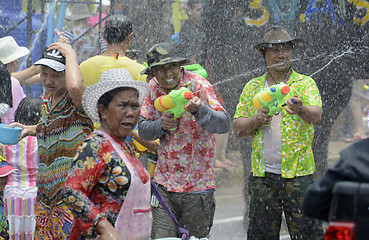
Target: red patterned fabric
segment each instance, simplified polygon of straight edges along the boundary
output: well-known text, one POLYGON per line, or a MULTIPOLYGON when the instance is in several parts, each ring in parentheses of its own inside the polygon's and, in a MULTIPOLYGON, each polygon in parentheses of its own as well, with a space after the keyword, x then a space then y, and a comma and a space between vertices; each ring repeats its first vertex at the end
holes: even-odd
MULTIPOLYGON (((85 139, 73 162, 71 171, 65 183, 65 188, 63 192, 63 199, 75 216, 75 221, 70 239, 83 239, 96 237, 95 226, 102 217, 106 217, 110 223, 114 225, 119 212, 124 202, 132 180, 132 174, 115 149, 105 137, 100 132, 94 132, 85 139)), ((123 151, 136 171, 143 184, 149 182, 149 176, 139 160, 128 144, 110 135, 120 146, 123 151)))

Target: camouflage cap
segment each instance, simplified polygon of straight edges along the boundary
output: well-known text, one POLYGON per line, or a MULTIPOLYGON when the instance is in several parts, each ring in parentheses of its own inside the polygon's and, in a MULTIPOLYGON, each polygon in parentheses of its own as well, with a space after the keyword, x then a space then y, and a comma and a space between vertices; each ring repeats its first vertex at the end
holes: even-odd
POLYGON ((155 45, 148 51, 147 56, 147 61, 148 67, 141 71, 141 74, 148 74, 151 69, 151 67, 163 65, 174 62, 179 62, 187 60, 187 58, 180 57, 176 51, 175 50, 175 46, 174 48, 173 44, 167 43, 163 42, 165 43, 159 43, 155 45))
POLYGON ((301 42, 302 44, 302 39, 291 38, 291 37, 286 29, 280 26, 273 26, 267 30, 263 37, 263 42, 256 45, 254 48, 257 51, 263 50, 266 46, 273 44, 277 44, 291 42, 295 46, 293 47, 298 47, 301 42))

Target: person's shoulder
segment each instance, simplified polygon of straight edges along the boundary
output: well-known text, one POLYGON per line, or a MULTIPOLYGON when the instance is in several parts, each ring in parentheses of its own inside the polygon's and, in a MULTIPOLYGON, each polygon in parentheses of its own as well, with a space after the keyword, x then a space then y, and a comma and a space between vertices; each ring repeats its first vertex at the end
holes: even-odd
POLYGON ((361 153, 363 154, 367 154, 368 156, 368 162, 369 160, 369 138, 367 138, 363 140, 355 143, 351 145, 342 151, 355 152, 361 153))
POLYGON ((19 80, 13 76, 11 76, 11 81, 13 86, 19 86, 17 85, 21 86, 19 80))
POLYGON ((93 84, 89 83, 90 79, 89 78, 95 74, 101 67, 101 65, 102 59, 100 55, 96 55, 98 56, 94 56, 80 63, 79 67, 83 77, 84 77, 84 81, 87 86, 89 86, 93 84))
POLYGON ((197 81, 204 82, 208 82, 205 78, 198 74, 189 70, 185 69, 183 69, 183 74, 186 78, 193 79, 197 81))
POLYGON ((132 65, 133 66, 137 66, 135 67, 140 68, 144 69, 145 67, 144 65, 139 63, 135 60, 132 59, 128 57, 127 56, 125 60, 128 62, 126 63, 128 63, 132 65))
POLYGON ((294 70, 292 70, 292 72, 291 77, 296 80, 300 80, 313 81, 315 80, 311 77, 307 75, 300 73, 299 73, 294 70))
POLYGON ((265 81, 267 74, 268 73, 264 73, 264 74, 253 78, 248 81, 245 85, 245 87, 257 87, 261 86, 264 81, 265 81))
POLYGON ((98 148, 100 147, 102 143, 106 142, 106 139, 104 135, 97 131, 95 131, 91 133, 85 138, 85 142, 89 144, 95 148, 95 147, 98 148))
POLYGON ((348 169, 356 169, 357 174, 366 175, 369 170, 369 139, 365 139, 365 140, 355 143, 344 149, 340 152, 340 164, 345 167, 340 167, 347 170, 348 169))
POLYGON ((145 67, 144 65, 139 63, 135 60, 130 59, 130 58, 127 57, 125 58, 127 69, 130 73, 132 75, 133 79, 141 81, 146 81, 147 74, 146 76, 146 74, 142 75, 141 76, 141 71, 145 69, 145 67))
POLYGON ((95 56, 94 56, 85 60, 86 61, 81 62, 80 67, 83 66, 88 66, 90 64, 96 64, 97 62, 98 61, 102 59, 102 56, 101 55, 97 55, 95 56))

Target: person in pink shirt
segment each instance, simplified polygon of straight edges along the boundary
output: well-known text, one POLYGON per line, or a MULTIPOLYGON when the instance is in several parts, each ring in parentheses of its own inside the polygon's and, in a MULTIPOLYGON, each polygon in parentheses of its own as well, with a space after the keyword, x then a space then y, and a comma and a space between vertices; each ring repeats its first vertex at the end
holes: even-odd
MULTIPOLYGON (((102 0, 101 9, 102 13, 101 14, 101 19, 105 18, 110 12, 110 0, 102 0)), ((98 10, 96 14, 97 15, 91 16, 88 19, 88 23, 90 27, 92 27, 99 22, 100 19, 99 12, 98 10)), ((101 22, 101 26, 104 27, 105 23, 105 20, 101 22)))
MULTIPOLYGON (((25 47, 20 47, 16 42, 14 38, 10 36, 7 36, 0 39, 0 60, 6 65, 9 72, 11 74, 17 70, 20 64, 20 59, 25 56, 29 54, 29 50, 25 47)), ((20 101, 26 96, 21 86, 19 81, 15 78, 11 76, 11 83, 13 103, 11 104, 13 105, 5 116, 1 118, 1 123, 5 124, 9 124, 14 122, 14 114, 18 106, 20 101)))
MULTIPOLYGON (((153 77, 150 82, 150 92, 141 105, 141 114, 138 127, 140 137, 145 140, 151 141, 159 138, 158 158, 153 180, 158 186, 159 191, 180 224, 189 231, 190 236, 201 238, 208 237, 213 221, 215 206, 214 194, 215 188, 214 166, 215 158, 215 144, 214 133, 227 133, 230 128, 230 119, 224 108, 219 102, 210 83, 198 74, 191 72, 180 67, 186 59, 176 53, 173 45, 168 43, 160 43, 155 45, 148 51, 147 58, 148 68, 144 69, 140 74, 147 74, 153 77), (173 114, 167 112, 163 113, 155 109, 154 105, 155 99, 181 87, 186 87, 195 94, 184 107, 186 111, 183 115, 176 119, 173 118, 173 114)), ((177 237, 177 228, 174 222, 164 208, 160 205, 152 204, 153 222, 151 239, 170 237, 177 237)))

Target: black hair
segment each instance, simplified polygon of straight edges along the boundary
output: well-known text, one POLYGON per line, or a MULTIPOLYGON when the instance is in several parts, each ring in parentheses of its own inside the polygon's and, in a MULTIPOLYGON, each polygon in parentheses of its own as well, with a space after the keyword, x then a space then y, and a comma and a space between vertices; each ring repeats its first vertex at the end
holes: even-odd
POLYGON ((15 121, 25 125, 36 125, 41 117, 41 113, 42 101, 43 100, 29 96, 26 96, 26 97, 22 99, 18 106, 17 110, 15 111, 15 115, 14 117, 15 121))
POLYGON ((195 4, 202 3, 203 3, 203 0, 188 0, 188 7, 192 9, 193 9, 195 4))
MULTIPOLYGON (((99 99, 97 103, 97 106, 102 105, 106 108, 108 108, 108 106, 113 99, 116 94, 122 91, 127 90, 136 90, 137 94, 138 98, 139 97, 139 93, 137 89, 130 87, 118 87, 103 94, 99 99)), ((100 123, 102 119, 101 118, 100 112, 98 111, 100 121, 100 123)))
POLYGON ((5 104, 9 105, 9 107, 12 107, 13 106, 12 101, 13 103, 11 84, 11 76, 5 64, 4 65, 2 61, 0 61, 0 84, 1 88, 0 95, 0 104, 4 103, 5 104))
POLYGON ((133 31, 132 21, 126 16, 121 14, 116 14, 107 18, 104 29, 104 36, 108 44, 122 43, 133 31))

